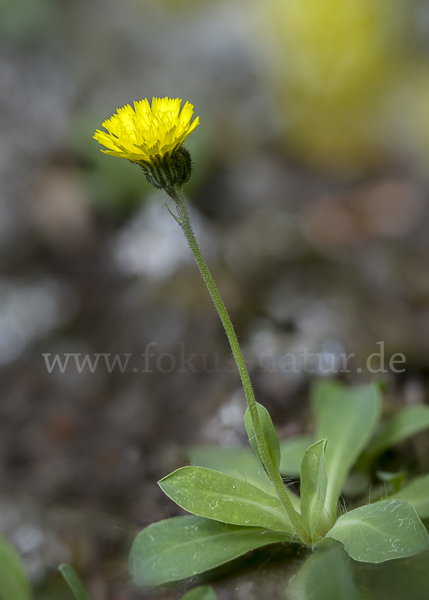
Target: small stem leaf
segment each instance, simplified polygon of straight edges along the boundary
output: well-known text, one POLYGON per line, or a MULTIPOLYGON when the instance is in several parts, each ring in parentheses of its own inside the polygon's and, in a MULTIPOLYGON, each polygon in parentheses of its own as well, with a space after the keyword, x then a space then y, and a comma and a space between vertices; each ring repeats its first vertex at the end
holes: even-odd
POLYGON ((209 586, 198 586, 187 592, 180 600, 217 600, 216 594, 213 588, 209 586))
POLYGON ((429 537, 414 508, 407 501, 396 499, 392 499, 379 502, 375 504, 362 506, 341 516, 326 536, 341 542, 349 555, 357 561, 373 563, 379 563, 420 553, 429 548, 429 537))
POLYGON ((370 600, 374 598, 368 591, 362 589, 356 584, 350 560, 340 544, 335 543, 318 551, 310 556, 286 588, 286 600, 370 600))
POLYGON ((285 542, 285 534, 269 531, 261 528, 243 527, 226 524, 194 516, 175 517, 150 525, 138 534, 131 549, 129 560, 131 573, 135 584, 141 586, 155 586, 197 575, 230 561, 256 548, 273 543, 285 542))
POLYGON ((367 464, 372 462, 376 456, 409 437, 415 434, 423 431, 429 428, 429 406, 418 405, 404 408, 396 414, 382 426, 380 430, 374 437, 366 449, 362 456, 362 460, 367 464))
POLYGON ((180 227, 181 223, 181 222, 177 215, 172 211, 168 204, 165 205, 167 209, 170 214, 175 220, 179 225, 180 227))
POLYGON ((0 600, 29 600, 33 597, 29 581, 17 554, 10 544, 2 537, 0 537, 0 600))
POLYGON ((390 495, 389 498, 395 498, 404 500, 413 506, 420 518, 423 519, 429 518, 429 474, 421 477, 416 478, 403 488, 400 492, 396 492, 390 495))
POLYGON ((159 481, 159 485, 166 495, 184 509, 198 516, 212 519, 226 523, 245 526, 259 527, 285 532, 285 539, 293 535, 293 530, 286 513, 278 498, 268 494, 251 484, 226 474, 202 467, 183 467, 159 481))
POLYGON ((280 443, 281 456, 279 470, 282 475, 295 476, 299 476, 300 474, 302 460, 305 452, 314 441, 313 437, 309 435, 296 435, 288 438, 280 443))
POLYGON ((90 597, 82 581, 75 571, 72 567, 66 564, 62 564, 58 569, 61 574, 67 583, 74 596, 76 600, 90 600, 90 597))
POLYGON ((327 487, 327 479, 324 455, 326 446, 326 440, 320 440, 308 448, 305 453, 302 461, 301 470, 301 514, 303 526, 313 541, 317 525, 324 509, 327 487))
MULTIPOLYGON (((281 455, 279 441, 269 413, 265 407, 258 403, 256 403, 259 417, 261 424, 263 436, 267 445, 268 451, 271 458, 278 471, 279 469, 281 455)), ((249 409, 247 409, 245 415, 245 425, 249 440, 250 443, 258 459, 264 468, 266 468, 260 454, 249 409)))
POLYGON ((313 403, 316 415, 316 439, 328 439, 325 458, 328 483, 325 505, 329 517, 324 527, 326 531, 335 522, 337 511, 337 501, 343 485, 351 468, 369 440, 380 418, 381 406, 381 399, 378 387, 374 385, 363 385, 352 388, 347 388, 337 384, 333 385, 325 382, 320 390, 321 384, 313 390, 313 403))

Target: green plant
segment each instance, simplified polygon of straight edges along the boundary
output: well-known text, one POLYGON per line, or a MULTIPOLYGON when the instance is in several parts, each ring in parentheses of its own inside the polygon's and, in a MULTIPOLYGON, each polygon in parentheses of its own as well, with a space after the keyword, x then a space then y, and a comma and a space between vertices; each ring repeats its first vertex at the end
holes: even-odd
MULTIPOLYGON (((311 541, 308 545, 315 549, 334 539, 342 543, 347 553, 358 562, 378 563, 419 553, 429 547, 428 535, 420 519, 429 516, 429 476, 418 477, 397 491, 389 492, 389 484, 383 483, 385 498, 369 504, 368 487, 362 488, 360 500, 366 503, 340 515, 338 502, 343 488, 353 467, 365 464, 365 474, 372 464, 368 458, 368 451, 377 446, 379 453, 429 425, 429 408, 423 406, 404 410, 380 427, 381 399, 377 385, 367 385, 348 388, 336 382, 320 381, 312 388, 311 399, 316 424, 315 439, 322 438, 308 447, 309 436, 296 437, 279 445, 267 413, 264 419, 264 434, 281 473, 286 476, 296 475, 296 465, 300 462, 301 497, 287 491, 292 504, 299 513, 303 527, 311 541), (400 427, 399 422, 407 423, 407 427, 400 427)), ((156 585, 189 577, 213 568, 259 546, 274 543, 300 542, 275 494, 275 490, 264 471, 258 467, 258 456, 244 450, 192 448, 188 453, 195 466, 181 468, 158 482, 164 492, 180 506, 197 517, 178 517, 150 525, 137 536, 129 558, 134 581, 141 585, 156 585)))
MULTIPOLYGON (((294 543, 316 550, 286 589, 290 600, 337 598, 368 600, 374 596, 359 581, 365 581, 366 573, 347 569, 350 556, 355 564, 378 564, 418 555, 424 556, 411 565, 417 574, 425 568, 425 551, 429 551, 429 536, 421 520, 429 517, 429 474, 406 482, 406 473, 375 472, 381 484, 369 495, 369 476, 379 455, 408 437, 429 428, 429 407, 421 405, 403 409, 385 422, 381 422, 382 401, 379 386, 375 384, 348 387, 335 381, 321 380, 313 385, 310 395, 315 424, 314 435, 296 436, 280 443, 268 411, 255 400, 249 376, 231 320, 200 251, 189 220, 182 191, 191 174, 191 158, 181 144, 199 122, 190 122, 194 108, 187 103, 180 113, 180 101, 166 98, 136 104, 136 113, 128 106, 104 124, 110 133, 97 132, 96 139, 111 149, 107 152, 141 165, 149 183, 166 191, 174 203, 176 213, 167 207, 184 234, 225 329, 241 378, 248 406, 243 419, 251 448, 231 449, 195 447, 188 450, 192 465, 178 469, 158 482, 165 494, 192 515, 171 518, 148 526, 136 537, 130 553, 130 568, 135 584, 142 586, 156 586, 189 578, 219 566, 261 546, 294 543), (300 476, 300 496, 284 486, 283 477, 300 476), (356 500, 349 511, 341 511, 340 499, 343 489, 356 500)), ((7 542, 0 537, 0 600, 32 600, 31 586, 15 552, 7 542)), ((62 565, 58 568, 76 600, 91 600, 84 585, 71 566, 62 565)), ((212 587, 198 586, 184 594, 183 600, 217 600, 212 587)))
MULTIPOLYGON (((315 442, 308 446, 308 438, 294 440, 295 466, 300 465, 300 498, 284 486, 282 472, 290 459, 287 443, 281 447, 269 413, 255 398, 249 376, 232 323, 200 250, 189 220, 182 189, 191 176, 191 162, 189 154, 181 145, 198 123, 198 119, 191 123, 192 107, 187 103, 180 114, 180 101, 165 98, 152 100, 152 108, 146 100, 135 104, 135 111, 128 105, 103 124, 110 133, 97 131, 95 138, 110 149, 106 152, 141 165, 149 183, 167 193, 173 202, 176 212, 167 207, 182 230, 223 324, 239 371, 248 405, 244 420, 249 440, 260 469, 254 464, 248 472, 243 464, 245 479, 236 476, 237 460, 232 475, 227 460, 205 467, 204 460, 198 465, 181 468, 159 481, 160 488, 182 508, 194 515, 173 518, 150 525, 137 536, 130 554, 130 567, 135 583, 144 586, 154 586, 194 576, 233 559, 251 550, 268 544, 296 542, 314 549, 336 540, 342 544, 349 555, 357 561, 376 563, 417 554, 429 547, 428 534, 416 511, 426 514, 429 492, 428 480, 423 478, 375 504, 365 504, 341 515, 338 505, 342 487, 357 460, 363 473, 383 449, 429 424, 429 408, 418 407, 419 414, 409 412, 397 415, 378 432, 381 409, 381 397, 376 384, 347 388, 335 382, 321 382, 313 389, 312 402, 316 423, 315 442)), ((246 464, 251 465, 252 459, 246 455, 246 464)))

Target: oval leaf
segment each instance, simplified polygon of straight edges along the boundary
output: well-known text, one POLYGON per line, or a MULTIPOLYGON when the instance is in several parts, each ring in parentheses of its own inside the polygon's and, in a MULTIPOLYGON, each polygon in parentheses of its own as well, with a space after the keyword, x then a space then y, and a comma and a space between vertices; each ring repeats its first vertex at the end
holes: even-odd
POLYGON ((302 460, 305 452, 314 441, 312 436, 308 435, 295 435, 281 442, 280 445, 281 456, 279 470, 282 475, 299 476, 300 474, 302 460))
POLYGON ((389 498, 403 499, 412 505, 421 519, 429 518, 429 474, 415 479, 401 490, 401 491, 390 495, 389 498))
POLYGON ((302 461, 301 470, 301 508, 302 524, 313 541, 317 525, 324 509, 327 487, 327 479, 324 455, 326 446, 326 440, 320 440, 308 448, 305 453, 302 461))
MULTIPOLYGON (((265 407, 258 403, 257 404, 258 413, 261 424, 262 431, 270 456, 278 471, 280 462, 280 447, 278 437, 268 411, 265 407)), ((261 457, 259 451, 254 430, 249 408, 245 412, 245 425, 249 440, 250 443, 258 459, 264 468, 265 468, 261 457)))
POLYGON ((135 584, 141 586, 155 586, 197 575, 230 561, 256 548, 273 543, 283 542, 285 538, 284 534, 265 530, 260 528, 243 527, 226 524, 198 517, 176 517, 152 524, 139 533, 132 546, 129 559, 131 573, 135 584))
POLYGON ((354 559, 361 562, 380 563, 385 561, 415 555, 429 548, 429 537, 414 508, 407 502, 403 500, 392 499, 379 502, 375 504, 362 506, 341 516, 326 536, 340 541, 349 555, 354 559))
POLYGON ((58 569, 65 580, 66 581, 76 600, 90 600, 89 595, 82 581, 75 571, 72 567, 66 564, 62 564, 58 569))
POLYGON ((19 557, 12 547, 4 538, 0 537, 0 600, 31 600, 32 596, 30 584, 26 574, 21 564, 19 557))
POLYGON ((199 586, 194 588, 186 593, 180 600, 217 600, 216 594, 213 588, 209 586, 199 586))
POLYGON ((202 467, 183 467, 159 481, 159 485, 166 495, 184 509, 198 516, 212 519, 226 523, 245 526, 254 526, 284 532, 290 536, 294 533, 286 513, 277 497, 267 494, 253 485, 226 474, 202 467))

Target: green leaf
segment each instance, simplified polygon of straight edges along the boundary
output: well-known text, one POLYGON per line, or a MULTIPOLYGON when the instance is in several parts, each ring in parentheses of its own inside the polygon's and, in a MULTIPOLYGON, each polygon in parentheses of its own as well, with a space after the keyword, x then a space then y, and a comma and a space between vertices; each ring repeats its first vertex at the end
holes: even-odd
POLYGON ((395 498, 404 500, 412 505, 421 519, 429 518, 429 475, 416 478, 412 481, 399 492, 396 492, 390 495, 389 498, 395 498))
POLYGON ((375 436, 364 452, 362 459, 367 463, 372 461, 376 456, 407 438, 428 428, 429 428, 429 406, 418 405, 404 408, 396 414, 382 426, 380 430, 375 436))
POLYGON ((256 548, 266 545, 285 541, 285 534, 257 528, 235 526, 193 516, 176 517, 152 524, 139 533, 134 542, 129 557, 131 573, 135 584, 141 586, 156 586, 168 582, 176 581, 196 575, 230 561, 256 548))
MULTIPOLYGON (((277 469, 279 469, 280 461, 280 449, 278 437, 268 411, 265 407, 258 403, 257 404, 257 408, 259 417, 261 424, 263 436, 266 442, 269 454, 277 469)), ((245 412, 245 425, 249 440, 250 443, 258 459, 265 469, 261 456, 260 456, 249 408, 245 412)))
POLYGON ((286 588, 286 600, 369 600, 374 598, 369 592, 359 587, 355 582, 349 558, 340 545, 335 543, 326 548, 321 548, 319 552, 312 554, 307 560, 286 588))
POLYGON ((349 388, 323 381, 312 390, 312 399, 316 415, 316 439, 328 439, 325 458, 328 483, 325 505, 331 523, 326 522, 326 528, 335 522, 337 507, 337 501, 343 485, 351 468, 371 437, 380 417, 381 407, 381 398, 377 385, 365 385, 349 388))
POLYGON ((58 569, 61 574, 67 583, 74 596, 76 600, 90 600, 89 595, 82 581, 75 571, 72 567, 66 564, 61 564, 58 569))
POLYGON ((307 435, 295 435, 281 442, 280 445, 281 457, 279 469, 281 474, 293 476, 299 476, 301 468, 301 463, 306 450, 314 441, 313 436, 307 435))
POLYGON ((226 448, 214 446, 196 446, 188 449, 186 453, 190 461, 196 466, 205 467, 228 474, 248 482, 275 496, 275 490, 273 486, 255 455, 253 451, 249 448, 226 448))
POLYGON ((16 552, 8 542, 4 538, 0 537, 0 600, 31 600, 32 596, 31 587, 29 581, 16 552))
POLYGON ((389 560, 411 556, 429 548, 429 537, 414 508, 406 500, 390 499, 371 505, 362 506, 339 517, 332 529, 327 533, 327 537, 335 539, 343 544, 347 553, 355 560, 364 562, 379 563, 389 560))
POLYGON ((236 525, 259 527, 283 532, 289 536, 293 536, 293 528, 279 500, 273 496, 265 493, 257 487, 229 475, 202 467, 183 467, 159 481, 159 485, 166 495, 184 509, 198 516, 236 525))
POLYGON ((326 446, 326 440, 320 440, 308 448, 305 452, 301 467, 301 508, 302 524, 313 541, 317 525, 323 512, 327 489, 327 479, 324 455, 326 446))
POLYGON ((189 591, 183 596, 181 600, 217 600, 216 594, 212 587, 208 586, 199 586, 189 591))

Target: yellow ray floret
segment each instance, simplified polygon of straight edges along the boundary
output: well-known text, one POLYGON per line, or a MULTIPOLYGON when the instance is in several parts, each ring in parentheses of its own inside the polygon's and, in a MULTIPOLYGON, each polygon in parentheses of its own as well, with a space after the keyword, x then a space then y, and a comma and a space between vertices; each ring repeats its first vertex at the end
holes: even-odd
POLYGON ((182 100, 166 98, 152 98, 152 107, 146 99, 134 103, 134 109, 128 104, 121 108, 109 119, 103 122, 103 126, 109 133, 97 129, 93 137, 108 149, 102 152, 136 162, 151 163, 157 157, 162 157, 177 150, 188 136, 199 124, 198 116, 191 122, 194 111, 194 107, 187 101, 180 111, 182 100))

